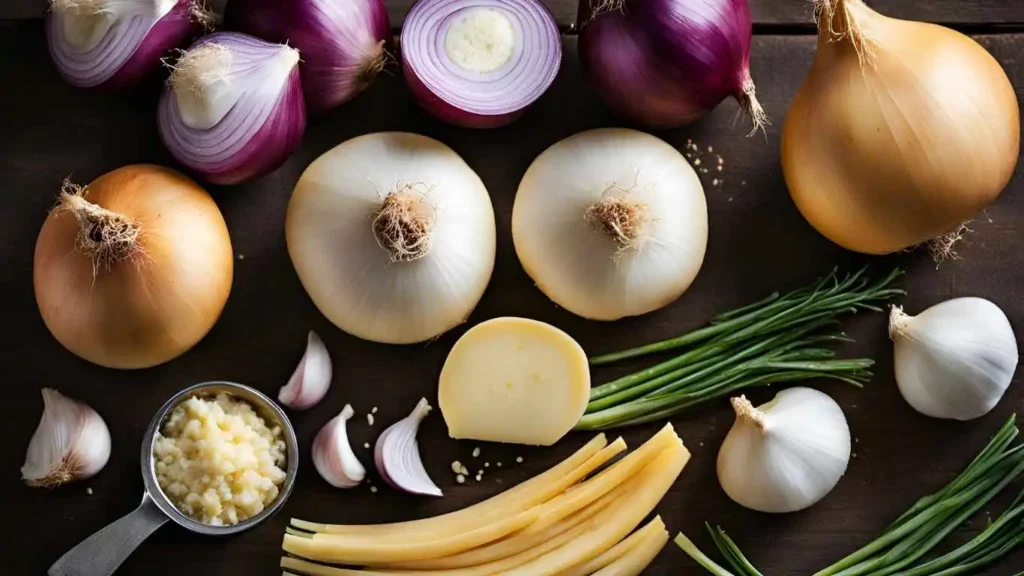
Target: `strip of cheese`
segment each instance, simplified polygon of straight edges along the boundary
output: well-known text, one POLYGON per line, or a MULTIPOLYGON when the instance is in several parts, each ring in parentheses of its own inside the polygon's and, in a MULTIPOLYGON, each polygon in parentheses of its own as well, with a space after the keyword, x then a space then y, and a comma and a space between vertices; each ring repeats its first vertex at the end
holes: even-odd
POLYGON ((575 539, 567 545, 542 556, 528 563, 503 572, 503 576, 554 576, 577 565, 582 564, 599 555, 629 534, 657 504, 675 481, 691 456, 679 440, 674 446, 660 454, 657 459, 645 468, 637 477, 644 479, 643 486, 631 498, 618 502, 608 509, 613 516, 605 523, 575 539))
POLYGON ((592 574, 592 576, 640 576, 662 550, 669 538, 668 532, 663 528, 643 540, 631 550, 610 565, 592 574))
POLYGON ((290 520, 293 527, 312 532, 388 537, 395 536, 409 537, 416 534, 436 536, 438 531, 456 529, 464 531, 478 527, 500 516, 525 510, 549 499, 585 477, 625 449, 625 443, 620 437, 609 446, 604 435, 600 434, 567 459, 543 473, 487 500, 455 512, 430 518, 390 524, 366 525, 338 525, 318 524, 296 519, 290 520))
POLYGON ((582 535, 592 531, 612 520, 612 503, 628 501, 651 483, 650 478, 638 475, 621 485, 590 506, 597 513, 588 515, 582 522, 547 540, 503 558, 490 562, 458 568, 423 569, 419 568, 413 571, 386 569, 373 569, 364 571, 336 568, 294 558, 283 558, 281 564, 282 568, 292 569, 313 576, 404 576, 415 574, 426 576, 497 576, 568 544, 582 535))
POLYGON ((638 545, 652 536, 656 537, 658 533, 663 532, 667 535, 664 523, 660 516, 656 516, 653 520, 608 550, 584 564, 564 572, 561 576, 588 576, 612 564, 632 550, 638 545))
POLYGON ((443 570, 477 566, 507 558, 545 543, 554 541, 558 537, 581 525, 604 510, 617 498, 625 496, 627 485, 623 484, 588 506, 544 530, 538 532, 528 533, 529 527, 497 542, 456 555, 435 559, 402 563, 384 564, 381 568, 405 570, 443 570))
POLYGON ((483 322, 466 332, 453 347, 443 367, 439 382, 439 404, 451 438, 547 446, 554 444, 575 426, 585 411, 590 392, 590 377, 588 361, 583 349, 566 333, 546 323, 522 318, 504 317, 483 322))
POLYGON ((343 564, 362 565, 443 557, 468 550, 504 537, 529 525, 537 519, 539 510, 534 508, 467 532, 437 535, 436 540, 405 542, 388 539, 378 539, 340 534, 317 533, 308 538, 286 534, 282 548, 287 552, 313 560, 343 564))

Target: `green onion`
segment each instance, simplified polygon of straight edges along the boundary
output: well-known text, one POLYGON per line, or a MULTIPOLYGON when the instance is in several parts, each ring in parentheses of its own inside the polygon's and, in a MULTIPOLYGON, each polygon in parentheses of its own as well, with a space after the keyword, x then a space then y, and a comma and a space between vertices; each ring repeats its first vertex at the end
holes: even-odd
MULTIPOLYGON (((1018 433, 1014 416, 1007 421, 986 447, 957 478, 941 490, 920 500, 885 529, 878 538, 835 564, 817 572, 813 576, 886 576, 892 574, 903 576, 949 576, 972 573, 1006 556, 1018 546, 1024 545, 1024 490, 1020 493, 1005 511, 974 538, 947 553, 930 560, 923 560, 924 556, 943 541, 1012 482, 1024 474, 1024 445, 1011 446, 1018 433)), ((705 556, 684 536, 677 537, 676 542, 682 549, 710 572, 718 576, 761 576, 746 559, 732 540, 719 528, 713 530, 708 526, 716 546, 734 572, 723 569, 705 556)))
POLYGON ((833 352, 821 345, 849 340, 832 329, 840 315, 865 310, 880 310, 880 304, 904 292, 892 286, 902 271, 896 270, 874 284, 863 277, 864 269, 840 280, 834 272, 814 284, 782 296, 775 294, 752 304, 715 316, 708 326, 674 338, 628 350, 591 358, 591 364, 596 366, 662 352, 685 349, 674 357, 632 374, 593 388, 586 413, 575 428, 579 430, 598 430, 637 424, 667 417, 691 407, 750 387, 820 378, 836 380, 859 386, 872 376, 868 369, 874 364, 870 359, 835 360, 833 352))

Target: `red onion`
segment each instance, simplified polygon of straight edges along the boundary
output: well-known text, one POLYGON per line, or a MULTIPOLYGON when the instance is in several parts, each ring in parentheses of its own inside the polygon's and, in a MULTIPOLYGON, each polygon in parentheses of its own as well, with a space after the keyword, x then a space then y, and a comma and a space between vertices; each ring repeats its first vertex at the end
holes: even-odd
POLYGON ((752 28, 747 0, 608 0, 592 8, 586 0, 581 0, 579 50, 583 65, 597 91, 611 108, 649 127, 658 128, 676 127, 696 120, 729 96, 734 97, 752 118, 755 131, 768 121, 755 96, 754 85, 749 72, 749 56, 752 28))
POLYGON ((234 28, 269 41, 287 43, 299 50, 302 55, 301 74, 307 106, 312 113, 325 112, 349 100, 369 85, 383 68, 388 56, 385 48, 391 37, 389 20, 382 0, 230 0, 227 7, 226 22, 234 28))
POLYGON ((190 34, 196 30, 194 15, 198 14, 189 0, 52 0, 46 18, 46 28, 50 53, 61 75, 70 83, 78 87, 120 88, 137 82, 159 65, 162 56, 185 41, 190 34))
POLYGON ((443 121, 474 128, 486 128, 504 125, 519 117, 553 82, 561 63, 561 46, 558 28, 548 10, 536 0, 421 0, 412 8, 405 21, 401 36, 404 75, 414 96, 423 108, 443 121))
POLYGON ((187 50, 173 67, 173 72, 160 100, 158 118, 161 137, 168 149, 177 160, 211 182, 221 184, 235 184, 267 173, 279 167, 299 144, 306 126, 305 108, 298 70, 299 52, 289 46, 269 43, 237 32, 218 32, 200 39, 187 50))
POLYGON ((383 479, 390 485, 398 489, 415 494, 435 496, 442 496, 442 492, 430 478, 423 466, 416 437, 420 423, 429 413, 431 408, 426 399, 421 399, 409 416, 397 422, 384 431, 377 440, 374 453, 376 466, 383 479))

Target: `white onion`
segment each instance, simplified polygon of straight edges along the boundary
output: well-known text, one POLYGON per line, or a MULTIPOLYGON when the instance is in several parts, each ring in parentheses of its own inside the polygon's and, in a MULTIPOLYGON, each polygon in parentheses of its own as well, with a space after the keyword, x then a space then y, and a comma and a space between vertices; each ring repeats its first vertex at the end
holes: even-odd
POLYGON ((576 134, 553 145, 535 160, 523 178, 514 203, 512 229, 516 251, 525 270, 552 301, 578 315, 594 320, 611 320, 647 313, 671 303, 689 287, 703 263, 708 231, 706 203, 703 188, 694 170, 680 153, 658 138, 638 131, 622 129, 598 129, 576 134))
POLYGON ((309 166, 296 186, 288 208, 286 232, 289 253, 303 286, 322 313, 340 329, 364 339, 388 343, 414 343, 431 339, 465 321, 481 297, 491 276, 495 254, 495 224, 490 198, 481 180, 455 152, 436 140, 415 134, 392 132, 358 136, 328 151, 309 166))

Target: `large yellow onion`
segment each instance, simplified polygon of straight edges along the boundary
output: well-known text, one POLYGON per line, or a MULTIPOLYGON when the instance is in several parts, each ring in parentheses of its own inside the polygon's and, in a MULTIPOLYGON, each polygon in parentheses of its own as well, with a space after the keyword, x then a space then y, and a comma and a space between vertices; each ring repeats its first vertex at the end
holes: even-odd
POLYGON ((46 220, 37 240, 34 261, 35 296, 44 321, 57 340, 76 355, 102 366, 125 369, 149 367, 171 360, 191 348, 210 331, 225 305, 232 284, 233 268, 232 250, 226 224, 213 199, 193 181, 170 169, 147 165, 130 165, 107 173, 84 188, 65 183, 59 201, 46 220))
POLYGON ((996 60, 972 38, 937 25, 893 19, 878 14, 859 0, 818 0, 819 18, 818 50, 813 65, 786 118, 782 138, 782 166, 790 193, 801 213, 818 231, 841 246, 863 253, 890 253, 948 233, 989 205, 1008 183, 1018 159, 1020 131, 1019 107, 1012 85, 996 60))

